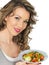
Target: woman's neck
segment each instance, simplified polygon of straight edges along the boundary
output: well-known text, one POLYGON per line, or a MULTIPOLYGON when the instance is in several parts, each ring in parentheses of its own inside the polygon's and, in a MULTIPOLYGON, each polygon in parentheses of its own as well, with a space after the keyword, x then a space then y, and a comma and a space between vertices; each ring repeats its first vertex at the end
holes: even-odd
POLYGON ((0 41, 1 41, 5 43, 10 43, 12 40, 12 35, 8 32, 7 27, 6 29, 0 32, 0 41))

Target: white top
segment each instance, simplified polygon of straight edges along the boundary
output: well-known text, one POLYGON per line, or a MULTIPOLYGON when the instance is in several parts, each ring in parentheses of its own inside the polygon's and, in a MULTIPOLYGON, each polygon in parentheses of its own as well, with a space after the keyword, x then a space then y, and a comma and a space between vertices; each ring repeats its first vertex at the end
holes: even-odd
POLYGON ((11 57, 6 55, 6 53, 2 50, 3 53, 6 58, 10 61, 14 62, 18 60, 18 57, 14 58, 11 57))
POLYGON ((4 51, 0 49, 0 65, 15 65, 16 62, 20 60, 19 55, 17 56, 19 57, 14 58, 7 56, 5 52, 4 51))

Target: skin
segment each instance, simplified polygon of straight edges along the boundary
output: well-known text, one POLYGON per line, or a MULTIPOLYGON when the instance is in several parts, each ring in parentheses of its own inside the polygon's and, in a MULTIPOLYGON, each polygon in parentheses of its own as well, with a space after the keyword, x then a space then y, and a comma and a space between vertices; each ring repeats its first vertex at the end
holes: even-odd
POLYGON ((27 23, 29 20, 30 15, 28 11, 25 10, 25 8, 20 8, 20 7, 15 10, 15 11, 5 18, 5 20, 7 23, 7 28, 11 35, 13 36, 17 35, 25 29, 27 25, 27 23), (14 28, 16 28, 20 29, 20 32, 15 32, 14 28), (22 11, 23 11, 23 12, 22 13, 22 11), (10 27, 10 28, 9 29, 9 27, 10 27))
MULTIPOLYGON (((5 20, 7 24, 6 30, 5 28, 4 30, 0 32, 0 47, 8 56, 13 57, 17 57, 19 53, 19 46, 12 42, 12 37, 19 34, 20 33, 26 28, 30 15, 30 14, 25 8, 19 7, 20 8, 16 8, 11 14, 6 17, 5 16, 5 20), (19 31, 20 32, 15 31, 15 27, 17 29, 18 27, 19 31), (12 50, 11 51, 11 49, 12 49, 12 50)), ((26 64, 26 62, 17 62, 16 65, 39 65, 39 63, 34 64, 28 63, 30 64, 26 64)))

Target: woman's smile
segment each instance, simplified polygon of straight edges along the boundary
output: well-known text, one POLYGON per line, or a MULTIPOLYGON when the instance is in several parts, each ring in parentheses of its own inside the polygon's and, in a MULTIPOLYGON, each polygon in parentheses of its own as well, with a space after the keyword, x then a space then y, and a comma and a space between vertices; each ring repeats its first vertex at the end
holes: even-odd
POLYGON ((17 33, 21 31, 19 28, 14 28, 15 32, 17 32, 17 33))

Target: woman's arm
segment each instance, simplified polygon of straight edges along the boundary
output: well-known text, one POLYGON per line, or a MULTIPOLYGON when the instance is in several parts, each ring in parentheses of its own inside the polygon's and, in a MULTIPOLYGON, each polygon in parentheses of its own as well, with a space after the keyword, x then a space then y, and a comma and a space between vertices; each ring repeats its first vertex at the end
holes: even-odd
POLYGON ((22 62, 18 62, 14 65, 37 65, 42 64, 38 62, 36 63, 28 63, 24 62, 20 61, 22 62))

